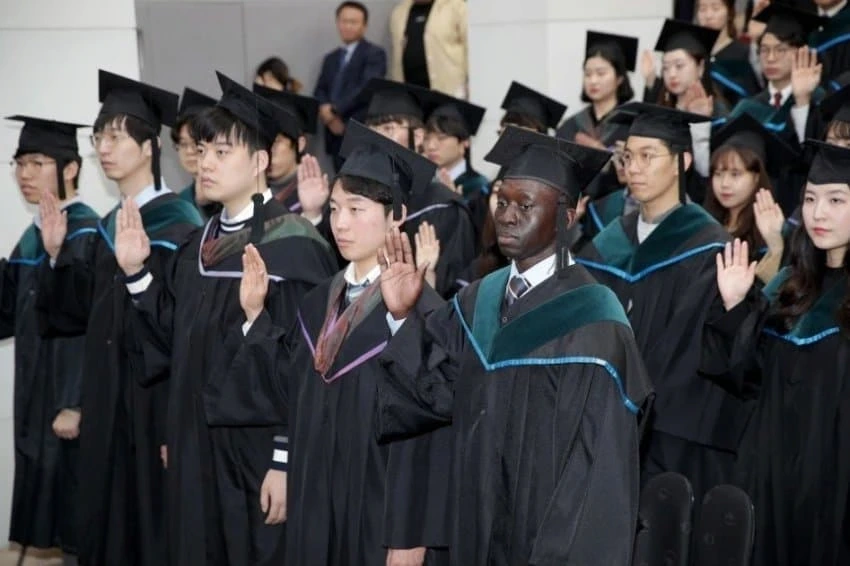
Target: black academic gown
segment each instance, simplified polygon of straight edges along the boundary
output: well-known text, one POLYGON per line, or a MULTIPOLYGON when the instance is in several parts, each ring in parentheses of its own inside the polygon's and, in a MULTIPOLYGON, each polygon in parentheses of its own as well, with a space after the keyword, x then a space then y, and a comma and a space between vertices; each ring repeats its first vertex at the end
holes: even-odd
POLYGON ((579 266, 571 266, 562 280, 554 276, 533 288, 500 316, 510 267, 504 268, 462 290, 448 305, 427 290, 380 358, 390 372, 379 388, 378 424, 384 437, 394 437, 450 424, 453 437, 451 536, 450 544, 452 565, 546 565, 629 564, 637 521, 639 429, 638 413, 650 395, 650 385, 625 316, 615 297, 579 266))
POLYGON ((850 5, 847 5, 833 17, 829 19, 826 25, 822 29, 816 30, 809 36, 809 45, 818 51, 818 57, 823 66, 822 79, 824 83, 835 79, 850 68, 850 5))
MULTIPOLYGON (((79 440, 63 440, 55 435, 51 425, 59 412, 68 408, 79 409, 84 337, 42 339, 40 333, 39 314, 35 307, 39 292, 38 269, 42 262, 48 261, 42 243, 40 230, 34 223, 24 233, 8 260, 0 260, 0 338, 15 337, 14 418, 15 469, 9 539, 21 545, 41 548, 60 547, 67 553, 76 553, 77 538, 73 518, 76 511, 77 471, 79 440)), ((97 236, 97 214, 85 204, 75 203, 67 207, 68 227, 64 251, 76 257, 85 256, 97 236)))
MULTIPOLYGON (((110 566, 116 564, 158 566, 166 562, 164 528, 164 474, 159 448, 164 440, 163 434, 165 403, 164 374, 146 380, 139 338, 133 324, 132 303, 114 255, 116 208, 98 223, 99 238, 90 254, 84 257, 75 257, 63 248, 53 270, 46 263, 40 268, 41 290, 38 306, 51 333, 70 335, 86 333, 81 405, 80 461, 86 463, 80 478, 78 514, 80 563, 89 566, 110 566)), ((202 221, 196 210, 173 193, 166 193, 141 207, 142 220, 151 242, 151 255, 146 264, 156 276, 161 276, 169 257, 202 221)))
POLYGON ((194 180, 193 182, 186 186, 179 194, 180 198, 181 198, 196 207, 196 208, 204 219, 208 219, 220 212, 222 207, 220 203, 212 202, 205 205, 198 205, 196 198, 196 188, 194 180))
POLYGON ((440 255, 436 268, 436 291, 445 297, 453 294, 459 275, 475 257, 477 245, 474 222, 468 209, 461 197, 439 182, 435 181, 428 185, 425 191, 411 194, 407 204, 408 216, 402 228, 408 235, 412 244, 421 223, 427 222, 433 225, 440 244, 440 255))
POLYGON ((711 61, 709 73, 715 89, 723 98, 730 108, 734 106, 740 99, 755 95, 761 88, 750 61, 750 46, 736 40, 730 43, 711 57, 711 61))
MULTIPOLYGON (((241 427, 219 426, 218 408, 204 409, 203 390, 213 374, 232 363, 232 348, 228 348, 229 330, 240 330, 245 317, 239 301, 243 248, 249 242, 250 225, 238 233, 217 237, 218 215, 179 249, 166 269, 146 290, 134 297, 145 371, 149 375, 169 373, 167 436, 169 463, 167 483, 169 556, 171 564, 194 564, 243 566, 282 563, 284 552, 284 525, 267 526, 260 505, 260 488, 272 463, 273 437, 281 431, 260 421, 241 427), (202 243, 219 246, 219 251, 200 260, 202 243)), ((294 322, 295 309, 305 292, 335 270, 328 248, 311 224, 298 216, 288 214, 281 204, 272 199, 263 208, 266 220, 265 239, 257 246, 275 280, 271 282, 268 303, 277 320, 294 322)))
POLYGON ((850 485, 850 343, 838 327, 834 314, 846 295, 847 276, 839 270, 829 270, 823 289, 810 310, 801 317, 789 332, 768 322, 768 309, 791 270, 786 267, 765 289, 729 312, 718 310, 705 341, 704 370, 725 387, 746 399, 752 399, 753 414, 742 440, 736 480, 752 497, 756 513, 755 566, 790 566, 803 565, 836 566, 850 563, 850 511, 848 504, 850 485))
POLYGON ((720 298, 717 289, 715 256, 730 238, 726 230, 698 205, 688 204, 675 209, 641 245, 637 243, 638 210, 622 217, 608 226, 584 249, 577 261, 586 266, 597 279, 615 292, 627 311, 639 347, 657 394, 650 422, 652 428, 643 462, 644 481, 665 470, 684 474, 692 482, 697 505, 711 487, 729 480, 742 425, 738 420, 742 411, 741 402, 698 373, 703 329, 709 310, 720 298))
POLYGON ((237 406, 229 405, 223 418, 238 421, 247 418, 287 423, 289 436, 287 566, 320 566, 384 564, 388 548, 430 547, 427 564, 446 564, 447 554, 436 547, 447 547, 446 517, 448 502, 448 485, 445 471, 449 465, 450 439, 447 429, 402 441, 379 445, 374 420, 378 386, 385 372, 377 361, 389 338, 385 309, 378 289, 366 301, 359 317, 355 319, 335 360, 323 378, 314 368, 314 353, 326 314, 334 311, 329 298, 344 295, 345 285, 342 271, 310 292, 299 305, 298 322, 286 331, 271 324, 270 318, 260 317, 245 339, 239 356, 244 362, 233 366, 234 371, 208 387, 208 403, 239 396, 246 401, 237 406), (241 395, 233 390, 253 390, 253 396, 241 395), (260 368, 274 367, 275 371, 256 371, 260 368))

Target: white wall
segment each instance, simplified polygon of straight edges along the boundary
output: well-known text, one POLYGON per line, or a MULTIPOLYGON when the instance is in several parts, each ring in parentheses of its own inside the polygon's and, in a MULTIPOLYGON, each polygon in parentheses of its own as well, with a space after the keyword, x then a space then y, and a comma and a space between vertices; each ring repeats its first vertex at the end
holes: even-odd
MULTIPOLYGON (((500 104, 512 80, 516 80, 541 91, 568 105, 567 117, 581 109, 582 67, 586 33, 588 29, 638 37, 640 50, 653 48, 664 19, 670 16, 673 3, 669 0, 469 0, 470 93, 472 101, 488 108, 485 120, 473 145, 472 153, 476 168, 484 174, 493 175, 497 168, 484 162, 483 158, 496 140, 500 120, 503 114, 500 104)), ((631 82, 638 100, 642 96, 643 82, 638 73, 632 73, 631 82)))
MULTIPOLYGON (((0 5, 0 76, 4 86, 0 90, 0 118, 17 113, 85 124, 92 124, 99 107, 97 96, 97 68, 104 68, 136 79, 139 75, 133 0, 1 0, 0 5)), ((8 255, 31 219, 32 212, 20 198, 8 163, 15 150, 19 128, 14 122, 2 121, 0 125, 0 209, 4 217, 0 225, 0 257, 8 255)), ((7 540, 13 475, 12 401, 13 367, 13 340, 0 341, 0 546, 7 540)), ((89 129, 80 130, 80 148, 84 161, 80 185, 83 197, 99 212, 104 213, 115 204, 114 190, 102 176, 88 141, 89 129)))

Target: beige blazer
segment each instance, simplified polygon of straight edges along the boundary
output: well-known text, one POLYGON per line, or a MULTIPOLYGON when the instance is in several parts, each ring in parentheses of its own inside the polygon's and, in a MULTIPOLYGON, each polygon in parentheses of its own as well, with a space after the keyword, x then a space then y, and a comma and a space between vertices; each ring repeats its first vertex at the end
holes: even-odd
MULTIPOLYGON (((449 95, 466 99, 468 94, 467 9, 466 0, 435 0, 425 27, 424 41, 431 88, 449 95)), ((390 76, 393 80, 404 82, 402 56, 406 40, 405 33, 408 17, 413 0, 403 0, 393 9, 390 19, 390 29, 392 41, 392 59, 390 69, 390 76)))

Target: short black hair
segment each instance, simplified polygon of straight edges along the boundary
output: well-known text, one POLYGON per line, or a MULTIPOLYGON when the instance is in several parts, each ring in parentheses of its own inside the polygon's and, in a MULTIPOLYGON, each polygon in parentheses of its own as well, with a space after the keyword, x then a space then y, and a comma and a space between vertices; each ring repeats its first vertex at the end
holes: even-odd
POLYGON ((144 141, 158 137, 159 133, 149 124, 134 116, 123 114, 102 114, 96 118, 93 128, 93 132, 97 133, 101 132, 107 127, 119 130, 124 130, 140 147, 144 141))
POLYGON ((439 133, 458 138, 459 140, 464 141, 469 139, 470 135, 465 124, 461 120, 456 117, 444 115, 436 115, 430 117, 426 123, 425 128, 428 133, 439 133))
POLYGON ((423 128, 424 126, 422 120, 415 116, 404 114, 378 114, 366 118, 364 122, 366 126, 374 127, 389 123, 400 123, 407 122, 410 128, 415 129, 423 128))
POLYGON ((374 180, 359 176, 342 174, 336 177, 334 184, 339 181, 344 192, 349 194, 361 196, 378 203, 383 204, 386 212, 390 212, 393 208, 393 193, 391 188, 374 180))
POLYGON ((188 113, 178 117, 175 123, 170 130, 170 138, 175 145, 180 143, 180 132, 184 126, 188 126, 190 137, 192 134, 192 120, 196 115, 193 113, 188 113))
MULTIPOLYGON (((618 79, 622 79, 616 91, 617 104, 620 105, 631 100, 634 96, 634 92, 632 88, 626 66, 626 61, 621 49, 615 43, 602 43, 593 46, 591 51, 587 53, 584 63, 592 57, 599 57, 611 64, 618 79)), ((592 102, 582 88, 581 101, 587 103, 592 102)))
POLYGON ((511 111, 507 111, 500 122, 500 126, 514 125, 522 128, 526 128, 543 134, 548 134, 548 129, 546 125, 531 115, 521 112, 511 111))
POLYGON ((336 17, 338 18, 343 9, 347 8, 351 8, 356 9, 362 12, 364 17, 364 23, 368 23, 369 15, 368 9, 365 5, 360 2, 356 1, 348 1, 348 0, 341 3, 336 10, 336 17))
POLYGON ((235 145, 246 145, 251 153, 259 151, 266 151, 271 158, 271 147, 264 141, 264 137, 253 127, 243 122, 228 110, 219 106, 213 106, 203 110, 193 118, 191 135, 196 142, 212 142, 220 136, 225 136, 229 142, 235 145))
MULTIPOLYGON (((797 28, 784 33, 778 33, 774 31, 769 32, 772 34, 778 39, 780 43, 786 43, 795 48, 803 47, 808 44, 807 38, 801 26, 793 26, 793 28, 797 28)), ((761 47, 762 40, 765 34, 762 34, 758 40, 758 47, 761 47)))

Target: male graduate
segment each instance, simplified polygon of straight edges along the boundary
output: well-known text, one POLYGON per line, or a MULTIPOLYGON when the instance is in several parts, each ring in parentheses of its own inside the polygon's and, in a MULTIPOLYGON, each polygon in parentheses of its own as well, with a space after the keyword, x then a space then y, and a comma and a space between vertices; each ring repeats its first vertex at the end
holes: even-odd
POLYGON ((850 5, 847 0, 811 0, 817 7, 818 16, 828 19, 809 36, 809 43, 818 53, 823 62, 823 82, 834 80, 841 74, 850 68, 850 5))
POLYGON ((188 87, 185 88, 181 97, 176 120, 170 131, 170 135, 179 159, 181 166, 192 178, 191 183, 179 192, 179 196, 185 200, 195 205, 204 217, 208 218, 220 211, 220 205, 212 202, 196 190, 197 160, 196 142, 192 137, 192 119, 205 108, 215 105, 216 100, 188 87))
POLYGON ((341 149, 344 163, 333 186, 330 215, 333 234, 349 266, 308 293, 298 307, 298 323, 291 328, 277 327, 264 307, 267 284, 265 263, 250 250, 246 255, 246 274, 242 282, 242 305, 251 327, 240 350, 241 363, 232 365, 232 371, 207 387, 207 403, 219 405, 226 399, 240 398, 241 404, 224 402, 227 418, 287 422, 289 442, 288 461, 287 566, 331 566, 341 564, 433 564, 447 556, 433 548, 448 546, 444 528, 448 498, 446 476, 450 442, 447 429, 397 443, 379 444, 373 417, 383 370, 377 359, 389 339, 385 308, 381 299, 377 250, 384 245, 387 232, 403 223, 409 193, 430 183, 436 167, 423 157, 350 120, 341 149))
MULTIPOLYGON (((268 306, 277 324, 292 324, 303 293, 336 271, 328 245, 305 218, 290 213, 272 196, 265 175, 280 124, 288 121, 294 129, 295 117, 219 73, 223 96, 216 106, 200 113, 193 121, 193 136, 198 142, 200 188, 224 208, 177 250, 167 269, 155 273, 150 267, 150 247, 137 206, 126 206, 119 218, 117 255, 138 315, 145 369, 148 374, 169 373, 167 443, 169 448, 168 497, 170 504, 168 518, 169 555, 171 564, 243 565, 282 564, 285 537, 283 526, 286 493, 285 458, 274 458, 278 430, 259 420, 242 427, 221 426, 217 415, 226 408, 205 409, 202 391, 213 374, 231 363, 228 328, 235 328, 241 339, 242 310, 238 299, 243 250, 250 242, 262 256, 275 283, 268 306)), ((222 399, 224 405, 236 400, 222 399)))
POLYGON ((81 399, 82 418, 80 436, 80 461, 85 463, 85 473, 80 476, 79 513, 79 558, 87 566, 122 564, 159 565, 166 561, 163 522, 163 433, 165 400, 164 375, 145 376, 132 317, 132 303, 114 253, 118 213, 126 203, 141 210, 142 224, 151 242, 150 270, 160 274, 171 254, 202 221, 195 207, 164 187, 159 173, 160 125, 173 123, 177 109, 176 94, 100 70, 101 109, 94 125, 93 143, 106 176, 117 183, 123 201, 96 225, 100 236, 86 255, 79 255, 63 241, 68 231, 67 220, 49 194, 42 209, 42 239, 50 261, 42 264, 38 306, 51 332, 67 335, 86 334, 81 399))
POLYGON ((625 308, 657 395, 650 421, 651 431, 643 461, 644 480, 666 470, 682 473, 692 482, 697 504, 711 487, 727 481, 738 440, 738 403, 712 383, 698 375, 702 330, 708 311, 719 298, 715 283, 715 253, 730 238, 723 227, 697 204, 685 204, 684 175, 692 163, 690 124, 705 121, 706 117, 643 103, 624 104, 617 119, 631 123, 623 157, 630 196, 639 202, 639 209, 610 223, 582 252, 578 262, 588 268, 595 278, 615 292, 625 308))
MULTIPOLYGON (((38 268, 47 256, 41 239, 41 217, 37 214, 8 259, 0 259, 0 338, 15 337, 14 418, 15 470, 9 538, 23 547, 49 548, 58 546, 67 554, 76 554, 76 531, 74 523, 80 420, 80 386, 84 337, 66 338, 41 338, 38 314, 35 306, 39 291, 38 268)), ((77 125, 24 116, 12 116, 7 119, 24 122, 13 161, 15 176, 25 202, 37 205, 43 193, 51 193, 66 216, 68 225, 65 247, 74 255, 84 254, 96 236, 97 214, 77 197, 77 187, 82 160, 77 146, 77 125)))
POLYGON ((423 287, 424 268, 415 268, 407 235, 394 231, 378 257, 382 267, 381 293, 388 312, 387 323, 395 333, 381 357, 389 376, 379 385, 378 426, 384 438, 396 438, 451 422, 454 447, 450 483, 454 494, 449 524, 451 560, 455 565, 504 564, 558 565, 629 564, 637 517, 640 419, 652 391, 626 316, 613 293, 595 282, 583 267, 574 264, 566 246, 568 224, 573 221, 576 196, 610 158, 610 154, 516 128, 508 128, 486 159, 506 167, 495 216, 500 249, 512 264, 468 286, 447 304, 423 287))
POLYGON ((545 134, 552 130, 556 129, 567 109, 567 106, 549 97, 518 82, 513 81, 502 103, 501 108, 506 111, 500 122, 501 128, 511 125, 545 134))
MULTIPOLYGON (((427 222, 434 227, 441 249, 440 257, 436 266, 436 290, 445 296, 453 294, 458 276, 474 259, 477 242, 472 218, 461 197, 436 179, 425 187, 412 193, 408 202, 408 216, 402 228, 411 239, 417 234, 422 223, 427 222)), ((368 101, 365 122, 371 129, 414 151, 418 151, 424 136, 423 107, 432 92, 418 87, 380 79, 371 79, 361 96, 368 101)))

